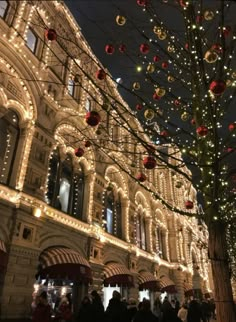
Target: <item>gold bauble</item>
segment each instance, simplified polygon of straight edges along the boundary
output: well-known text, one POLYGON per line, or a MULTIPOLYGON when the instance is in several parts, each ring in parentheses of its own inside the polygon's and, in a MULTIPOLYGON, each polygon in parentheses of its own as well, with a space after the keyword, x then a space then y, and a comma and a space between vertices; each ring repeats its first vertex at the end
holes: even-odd
POLYGON ((157 36, 161 31, 162 31, 160 27, 156 26, 154 26, 153 31, 157 36))
POLYGON ((228 79, 227 81, 226 79, 226 86, 229 87, 232 85, 232 81, 228 79))
POLYGON ((182 121, 187 121, 188 120, 190 116, 189 113, 185 112, 183 112, 181 116, 182 121))
POLYGON ((207 63, 214 63, 216 62, 218 58, 218 54, 214 51, 212 50, 208 50, 205 54, 204 59, 205 59, 207 63))
POLYGON ((138 82, 134 82, 133 85, 133 89, 135 90, 139 90, 140 88, 140 83, 138 82))
POLYGON ((148 64, 147 68, 147 72, 149 73, 153 73, 155 70, 155 65, 153 63, 149 63, 151 64, 148 64))
POLYGON ((171 75, 169 75, 167 79, 169 81, 167 82, 171 82, 170 83, 175 81, 175 78, 171 75))
POLYGON ((155 90, 156 94, 160 97, 163 97, 165 95, 166 91, 164 88, 158 88, 155 90))
POLYGON ((165 40, 167 36, 167 33, 166 32, 162 30, 162 32, 161 30, 158 34, 158 38, 161 40, 165 40))
POLYGON ((167 48, 167 51, 171 53, 175 51, 175 47, 173 45, 169 45, 167 48))
POLYGON ((155 112, 151 109, 147 109, 146 111, 145 109, 144 116, 147 120, 152 120, 154 118, 155 114, 155 112))
POLYGON ((236 79, 236 72, 233 72, 231 75, 232 79, 236 79))
POLYGON ((214 17, 214 12, 211 10, 206 10, 204 13, 204 19, 208 21, 212 20, 214 17))
POLYGON ((119 26, 123 26, 126 22, 126 18, 124 16, 118 15, 116 18, 116 22, 119 26))

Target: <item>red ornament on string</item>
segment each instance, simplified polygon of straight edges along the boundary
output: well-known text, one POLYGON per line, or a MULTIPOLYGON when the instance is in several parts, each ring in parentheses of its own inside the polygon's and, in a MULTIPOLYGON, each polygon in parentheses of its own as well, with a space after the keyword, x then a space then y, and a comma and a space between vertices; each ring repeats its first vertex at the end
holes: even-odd
POLYGON ((217 96, 222 95, 226 88, 226 83, 224 81, 220 80, 215 80, 213 81, 212 81, 209 87, 210 91, 215 95, 217 96))
POLYGON ((176 106, 180 106, 181 104, 181 103, 177 98, 174 102, 175 107, 176 106))
POLYGON ((225 26, 227 27, 223 27, 223 36, 225 37, 229 36, 229 35, 231 31, 231 27, 229 26, 225 26))
POLYGON ((202 125, 203 126, 199 126, 196 130, 196 131, 199 136, 206 136, 208 133, 208 128, 206 126, 202 125))
POLYGON ((140 111, 141 110, 142 110, 143 107, 142 104, 136 104, 136 108, 135 106, 136 110, 140 111))
POLYGON ((47 39, 47 40, 51 41, 55 41, 57 38, 57 34, 55 30, 53 29, 47 29, 45 32, 45 36, 47 39))
POLYGON ((140 47, 140 52, 143 54, 147 54, 148 53, 150 49, 149 45, 144 43, 145 44, 141 44, 140 47))
POLYGON ((146 169, 154 169, 156 165, 156 161, 154 157, 150 156, 146 157, 143 159, 143 164, 146 169))
POLYGON ((211 50, 215 51, 216 53, 221 54, 223 51, 223 49, 221 45, 217 43, 215 45, 214 43, 211 47, 211 50))
POLYGON ((168 62, 163 62, 162 64, 162 68, 165 69, 167 69, 169 65, 168 66, 168 62))
POLYGON ((191 122, 192 125, 195 125, 196 123, 195 119, 192 119, 191 122))
POLYGON ((160 61, 160 57, 156 55, 153 57, 153 61, 156 62, 160 61))
POLYGON ((196 18, 196 23, 200 23, 204 20, 204 16, 202 15, 197 15, 196 18))
POLYGON ((74 151, 75 156, 80 157, 84 155, 84 150, 81 148, 76 148, 74 151))
POLYGON ((120 52, 123 53, 126 51, 126 46, 124 44, 120 44, 118 49, 119 49, 120 52))
POLYGON ((97 71, 96 74, 96 78, 100 80, 104 80, 106 76, 106 74, 104 70, 102 69, 101 69, 97 71))
POLYGON ((236 122, 234 123, 229 124, 228 128, 230 132, 235 131, 236 129, 236 122))
POLYGON ((187 42, 185 45, 185 49, 188 50, 189 50, 189 44, 187 42))
POLYGON ((145 182, 147 178, 145 174, 140 172, 140 173, 137 174, 136 179, 141 182, 145 182))
POLYGON ((95 111, 91 111, 86 113, 86 117, 85 117, 87 124, 93 127, 96 126, 100 123, 101 119, 101 118, 98 112, 95 111))
POLYGON ((137 4, 140 6, 145 6, 143 7, 147 6, 148 2, 148 0, 137 0, 137 4))
POLYGON ((188 199, 185 203, 186 210, 187 209, 193 209, 193 202, 189 200, 188 199))
POLYGON ((107 54, 112 55, 114 53, 115 49, 115 47, 111 44, 109 44, 105 46, 105 50, 107 54))
POLYGON ((169 135, 168 131, 164 130, 160 132, 160 136, 165 137, 165 138, 169 136, 169 135))
POLYGON ((153 99, 155 100, 159 100, 161 97, 157 95, 156 91, 153 95, 153 99))
POLYGON ((89 141, 85 141, 84 146, 87 148, 91 146, 91 142, 89 141))

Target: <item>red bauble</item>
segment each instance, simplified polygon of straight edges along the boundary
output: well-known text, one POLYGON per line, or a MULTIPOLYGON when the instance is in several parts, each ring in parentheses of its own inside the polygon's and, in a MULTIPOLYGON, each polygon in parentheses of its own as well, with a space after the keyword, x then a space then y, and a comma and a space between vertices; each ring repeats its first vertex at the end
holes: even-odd
POLYGON ((195 125, 196 123, 195 119, 192 119, 191 122, 192 125, 195 125))
POLYGON ((77 148, 74 150, 74 154, 78 157, 80 157, 84 155, 84 150, 81 148, 77 148))
POLYGON ((145 174, 140 172, 140 173, 137 174, 136 179, 141 182, 145 182, 147 178, 145 174))
POLYGON ((183 0, 179 0, 179 5, 184 8, 187 7, 187 1, 183 0))
POLYGON ((155 100, 159 100, 161 97, 157 95, 156 91, 153 95, 153 99, 155 100))
POLYGON ((187 42, 185 45, 185 49, 188 50, 189 48, 189 44, 187 42))
POLYGON ((177 98, 174 102, 175 107, 176 106, 180 106, 181 104, 181 103, 177 98))
POLYGON ((114 53, 115 49, 115 47, 111 44, 109 44, 105 46, 105 50, 107 54, 112 55, 114 53))
POLYGON ((229 124, 228 128, 230 132, 235 131, 236 129, 236 122, 234 123, 229 124))
POLYGON ((53 41, 57 39, 57 34, 55 30, 53 29, 48 29, 45 31, 45 35, 47 39, 48 40, 53 41))
POLYGON ((204 20, 204 16, 202 15, 197 15, 196 18, 196 23, 200 23, 204 20))
POLYGON ((231 30, 231 27, 229 26, 225 26, 227 27, 223 27, 223 36, 226 37, 230 34, 231 30))
POLYGON ((143 161, 143 164, 146 169, 154 169, 156 165, 156 161, 154 157, 150 156, 146 157, 145 157, 143 161))
POLYGON ((214 80, 216 81, 212 81, 209 87, 210 91, 215 95, 217 96, 222 95, 226 88, 226 83, 224 81, 220 80, 214 80))
POLYGON ((147 6, 148 2, 148 0, 137 0, 137 4, 140 6, 147 6))
POLYGON ((164 137, 168 137, 169 134, 168 131, 164 130, 160 132, 160 136, 164 137))
POLYGON ((215 51, 216 53, 221 54, 223 51, 223 49, 221 45, 217 43, 215 45, 214 43, 211 47, 211 50, 215 51))
POLYGON ((163 70, 164 69, 168 68, 169 64, 168 66, 168 62, 163 62, 162 65, 163 70))
POLYGON ((196 130, 196 131, 199 136, 206 136, 208 133, 208 128, 206 126, 202 125, 203 126, 199 126, 196 130))
POLYGON ((160 57, 156 55, 153 57, 153 61, 156 62, 158 62, 160 59, 160 57))
POLYGON ((138 110, 142 110, 143 107, 142 104, 136 104, 136 108, 135 106, 136 110, 140 111, 138 110))
POLYGON ((84 146, 87 148, 91 146, 91 142, 89 141, 85 141, 84 146))
POLYGON ((140 47, 140 52, 143 54, 147 54, 148 53, 150 49, 149 45, 144 43, 145 44, 141 44, 140 47))
POLYGON ((120 52, 123 53, 126 51, 126 46, 123 44, 121 44, 118 49, 119 49, 120 52))
POLYGON ((102 69, 101 69, 97 71, 96 74, 96 78, 100 80, 104 80, 106 76, 106 74, 104 70, 102 69))
POLYGON ((86 113, 86 117, 85 117, 87 124, 93 127, 96 126, 100 123, 101 119, 101 118, 98 112, 95 111, 91 111, 86 113))
POLYGON ((231 147, 228 147, 226 151, 227 152, 229 153, 234 151, 235 150, 231 147))
POLYGON ((186 210, 187 209, 193 209, 193 202, 189 200, 188 199, 185 203, 186 210))

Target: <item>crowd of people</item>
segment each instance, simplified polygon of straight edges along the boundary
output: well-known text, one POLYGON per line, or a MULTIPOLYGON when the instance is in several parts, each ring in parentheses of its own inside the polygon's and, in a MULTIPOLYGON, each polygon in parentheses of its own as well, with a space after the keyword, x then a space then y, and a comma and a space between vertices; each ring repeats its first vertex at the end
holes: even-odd
POLYGON ((62 322, 142 322, 210 322, 211 318, 215 319, 215 306, 213 300, 209 301, 205 300, 200 301, 196 299, 194 299, 187 301, 180 307, 178 299, 169 301, 167 296, 162 303, 158 298, 154 303, 152 311, 149 299, 143 299, 140 303, 136 303, 135 299, 131 298, 127 301, 125 299, 121 299, 121 294, 117 291, 114 292, 105 311, 100 295, 94 289, 90 295, 84 297, 77 312, 73 314, 72 311, 72 306, 71 297, 68 295, 61 298, 54 312, 52 312, 52 307, 48 304, 46 291, 41 292, 41 294, 35 298, 35 300, 32 304, 32 318, 33 322, 49 322, 53 321, 62 322))

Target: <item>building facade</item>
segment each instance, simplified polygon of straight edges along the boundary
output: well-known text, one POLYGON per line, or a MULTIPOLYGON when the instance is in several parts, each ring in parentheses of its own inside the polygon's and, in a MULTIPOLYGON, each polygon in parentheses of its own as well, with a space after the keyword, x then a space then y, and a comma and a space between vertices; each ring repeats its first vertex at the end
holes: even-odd
MULTIPOLYGON (((209 293, 211 288, 208 269, 207 246, 208 233, 204 224, 200 225, 194 217, 182 216, 170 209, 155 196, 159 195, 164 200, 180 209, 186 210, 186 201, 193 204, 192 214, 196 211, 196 192, 185 179, 159 161, 153 169, 144 168, 143 160, 147 151, 125 125, 127 120, 133 129, 141 130, 141 126, 120 96, 108 72, 104 81, 103 68, 91 50, 68 8, 60 1, 0 1, 0 26, 1 30, 0 45, 0 130, 1 134, 0 167, 0 317, 6 319, 28 317, 34 293, 45 288, 49 293, 51 302, 55 304, 55 296, 71 291, 75 310, 83 295, 95 288, 102 294, 106 303, 113 289, 118 289, 123 296, 136 298, 149 297, 153 301, 160 293, 177 297, 181 302, 185 296, 209 293)), ((167 153, 175 153, 172 146, 159 147, 157 151, 164 148, 167 153)), ((143 133, 143 140, 149 144, 148 140, 143 133)))

